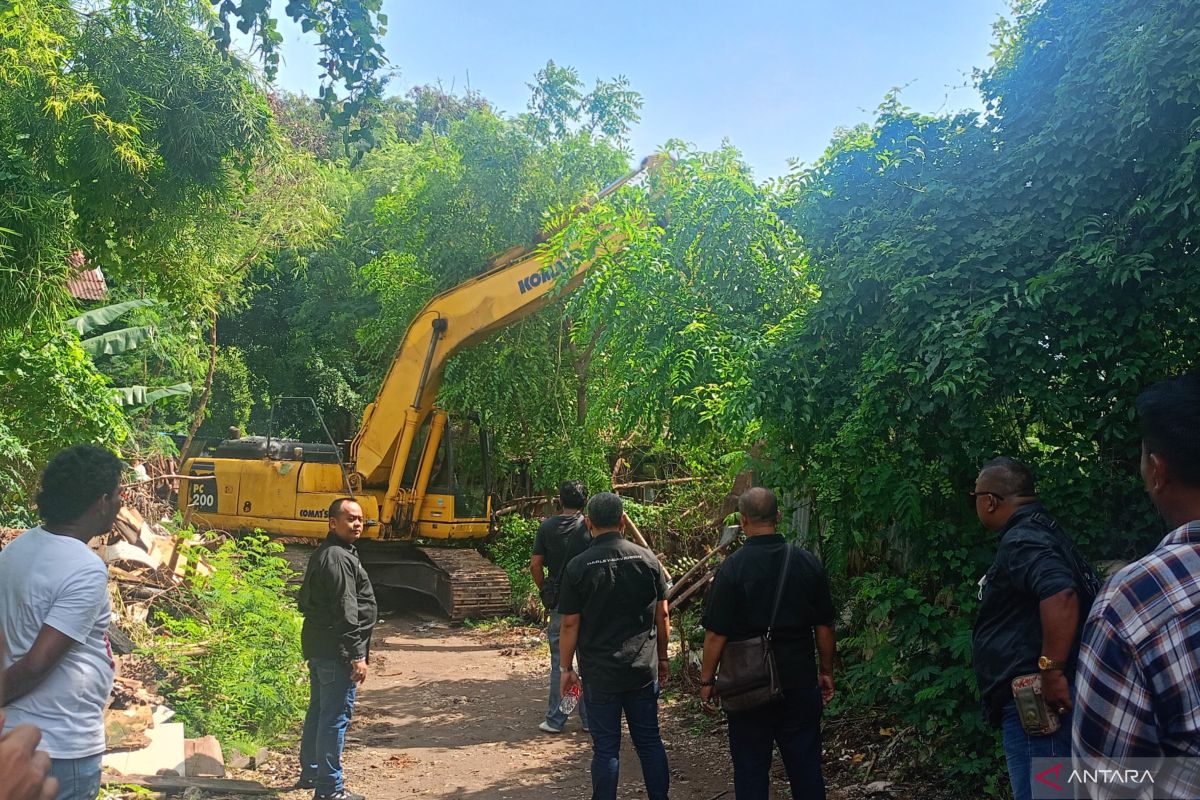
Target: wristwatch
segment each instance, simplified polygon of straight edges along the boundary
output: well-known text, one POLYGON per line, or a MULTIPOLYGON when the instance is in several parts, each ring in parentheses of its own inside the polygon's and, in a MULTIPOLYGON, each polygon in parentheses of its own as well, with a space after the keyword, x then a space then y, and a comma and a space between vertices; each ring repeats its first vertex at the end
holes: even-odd
POLYGON ((1064 662, 1055 661, 1043 655, 1038 658, 1038 668, 1042 671, 1062 671, 1066 669, 1068 665, 1064 662))

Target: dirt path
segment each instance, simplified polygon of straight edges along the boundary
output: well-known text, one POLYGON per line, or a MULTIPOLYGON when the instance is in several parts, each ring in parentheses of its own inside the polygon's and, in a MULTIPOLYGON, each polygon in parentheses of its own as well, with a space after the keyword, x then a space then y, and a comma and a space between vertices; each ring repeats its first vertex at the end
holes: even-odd
MULTIPOLYGON (((396 800, 413 797, 479 800, 486 798, 582 798, 590 795, 590 739, 573 716, 562 735, 543 734, 536 729, 544 714, 549 651, 536 629, 485 631, 447 628, 439 624, 393 619, 377 627, 371 677, 360 693, 346 748, 347 786, 373 800, 396 800)), ((695 736, 669 704, 663 712, 663 731, 672 773, 672 797, 682 800, 711 800, 719 796, 733 800, 728 755, 721 735, 695 736)), ((638 761, 626 734, 623 738, 619 798, 645 796, 638 761)), ((308 798, 307 792, 283 792, 285 800, 308 798)), ((295 780, 293 773, 278 778, 295 780)))

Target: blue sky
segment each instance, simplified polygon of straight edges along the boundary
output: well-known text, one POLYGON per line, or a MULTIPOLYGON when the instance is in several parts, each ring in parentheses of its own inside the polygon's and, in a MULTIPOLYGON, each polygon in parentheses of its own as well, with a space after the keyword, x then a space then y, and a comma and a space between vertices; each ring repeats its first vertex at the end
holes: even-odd
MULTIPOLYGON (((710 150, 727 138, 742 151, 759 180, 785 173, 789 157, 809 163, 819 156, 836 128, 869 120, 887 90, 903 86, 902 101, 920 112, 943 112, 979 107, 979 97, 971 86, 970 69, 988 65, 992 22, 1008 8, 1005 0, 822 0, 656 3, 621 0, 582 2, 531 0, 503 3, 462 0, 384 0, 389 21, 385 52, 397 73, 388 90, 395 94, 414 84, 439 83, 459 92, 469 85, 509 115, 525 110, 531 78, 549 59, 577 68, 586 84, 624 74, 645 99, 641 121, 630 137, 633 153, 641 157, 669 138, 680 138, 710 150)), ((277 84, 289 90, 315 95, 319 73, 311 40, 294 26, 284 25, 284 63, 277 84)))

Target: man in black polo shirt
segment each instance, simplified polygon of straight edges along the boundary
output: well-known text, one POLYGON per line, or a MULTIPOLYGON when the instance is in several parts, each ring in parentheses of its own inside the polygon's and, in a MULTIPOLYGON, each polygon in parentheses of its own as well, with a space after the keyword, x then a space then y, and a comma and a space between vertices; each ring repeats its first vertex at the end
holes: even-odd
MULTIPOLYGON (((530 570, 541 600, 549 616, 547 633, 551 662, 548 703, 545 719, 539 724, 539 730, 548 733, 562 733, 568 716, 560 710, 560 687, 561 681, 559 657, 561 622, 558 606, 563 570, 568 562, 590 545, 591 535, 584 521, 582 510, 587 500, 587 488, 580 480, 564 481, 560 486, 559 495, 562 512, 547 518, 539 526, 532 550, 530 570)), ((580 718, 584 731, 588 730, 588 719, 585 704, 579 706, 580 718)))
POLYGON ((726 642, 750 639, 767 633, 784 559, 791 559, 772 634, 772 643, 783 691, 783 699, 754 710, 726 714, 737 800, 767 800, 769 788, 769 773, 774 747, 777 743, 795 799, 824 800, 825 787, 821 771, 820 720, 824 702, 828 702, 834 694, 833 663, 835 655, 834 612, 828 579, 821 563, 810 552, 789 545, 775 530, 780 517, 774 492, 757 486, 740 495, 738 502, 741 527, 748 538, 743 546, 722 563, 710 587, 702 620, 706 633, 701 669, 701 701, 711 708, 716 671, 726 642))
POLYGON ((658 727, 657 702, 660 685, 667 677, 668 624, 665 580, 660 564, 651 552, 622 538, 626 520, 621 499, 613 493, 599 493, 588 502, 587 524, 594 536, 590 548, 570 561, 566 568, 558 607, 562 618, 560 661, 564 665, 560 688, 564 694, 581 683, 579 677, 570 667, 578 646, 593 745, 592 774, 593 800, 615 800, 618 782, 621 716, 623 712, 640 761, 649 800, 667 800, 669 781, 667 758, 658 727))
POLYGON ((311 555, 297 600, 304 621, 301 633, 302 650, 310 670, 310 702, 303 729, 300 752, 301 774, 296 788, 315 788, 314 800, 365 800, 361 795, 345 791, 341 757, 358 687, 366 678, 371 636, 377 620, 377 606, 371 582, 360 562, 354 543, 362 534, 365 519, 360 504, 350 497, 333 500, 328 511, 329 533, 320 547, 311 555))
POLYGON ((1031 800, 1032 758, 1070 756, 1072 699, 1071 691, 1083 622, 1100 585, 1073 543, 1036 497, 1033 475, 1027 466, 1011 458, 999 457, 984 464, 971 494, 981 524, 1001 537, 994 562, 980 582, 980 609, 974 629, 974 666, 985 718, 992 726, 1002 728, 1007 765, 1015 800, 1031 800), (1011 689, 1012 678, 1040 672, 1048 710, 1061 716, 1063 724, 1057 733, 1047 736, 1029 736, 1022 727, 1011 689))

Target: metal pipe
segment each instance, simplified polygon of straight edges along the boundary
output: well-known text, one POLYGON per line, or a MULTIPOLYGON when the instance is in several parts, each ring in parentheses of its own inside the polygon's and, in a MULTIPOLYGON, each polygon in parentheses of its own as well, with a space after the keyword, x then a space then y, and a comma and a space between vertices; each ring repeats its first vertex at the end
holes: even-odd
POLYGON ((448 325, 447 319, 443 317, 437 317, 432 320, 432 330, 431 339, 413 403, 414 407, 419 409, 421 405, 421 399, 428 381, 434 354, 438 343, 442 336, 446 332, 448 325))

